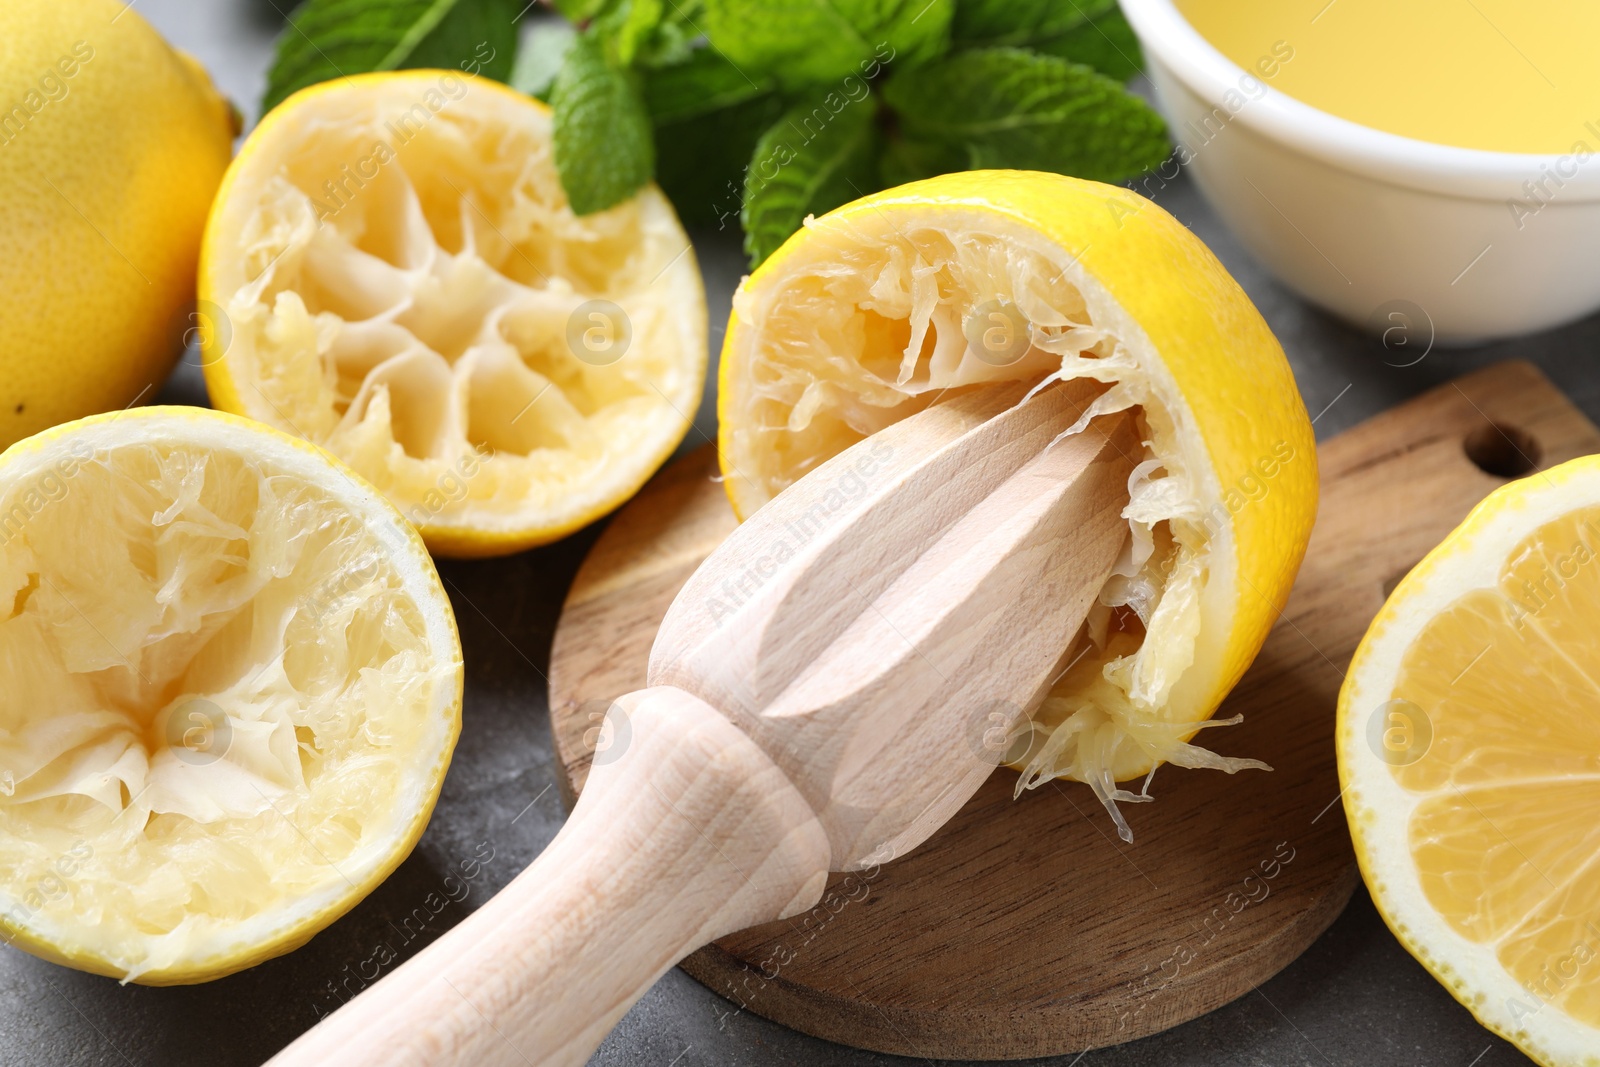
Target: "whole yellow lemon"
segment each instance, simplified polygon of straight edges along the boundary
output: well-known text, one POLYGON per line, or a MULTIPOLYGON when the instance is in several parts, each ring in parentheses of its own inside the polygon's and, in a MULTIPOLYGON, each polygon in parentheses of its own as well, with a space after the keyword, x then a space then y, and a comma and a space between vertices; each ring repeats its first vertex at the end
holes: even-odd
POLYGON ((170 47, 129 5, 113 0, 6 0, 0 7, 0 448, 54 424, 152 397, 175 362, 194 293, 198 253, 207 210, 230 158, 236 115, 197 62, 170 47))

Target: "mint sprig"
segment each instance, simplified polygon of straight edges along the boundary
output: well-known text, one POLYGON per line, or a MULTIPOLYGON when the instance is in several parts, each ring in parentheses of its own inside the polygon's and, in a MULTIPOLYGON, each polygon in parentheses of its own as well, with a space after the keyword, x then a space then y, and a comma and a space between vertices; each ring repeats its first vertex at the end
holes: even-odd
POLYGON ((821 213, 857 198, 875 186, 878 139, 873 102, 868 98, 846 103, 836 114, 824 108, 812 109, 800 104, 781 117, 759 140, 745 175, 742 220, 745 231, 745 249, 755 264, 765 259, 801 226, 807 215, 821 213))
POLYGON ((264 108, 306 84, 364 71, 433 65, 461 69, 503 80, 552 104, 556 163, 573 209, 582 215, 614 206, 656 177, 685 220, 727 226, 740 219, 753 266, 772 253, 804 220, 868 191, 964 167, 1043 169, 1110 182, 1128 179, 1162 162, 1170 148, 1160 117, 1122 85, 1142 67, 1137 40, 1113 0, 544 0, 554 12, 538 13, 514 68, 515 26, 527 0, 305 0, 281 38, 264 108))
POLYGON ((595 33, 586 33, 571 43, 551 91, 554 158, 573 211, 581 215, 599 211, 625 200, 651 179, 656 164, 650 119, 632 73, 615 65, 607 58, 603 41, 595 33))
POLYGON ((1113 6, 1102 14, 1092 16, 1079 25, 1059 35, 1037 40, 1028 45, 1032 50, 1087 65, 1120 82, 1126 82, 1143 71, 1142 50, 1133 29, 1120 10, 1113 6))
POLYGON ((980 46, 1032 46, 1080 27, 1097 17, 1117 10, 1116 0, 962 0, 956 11, 951 34, 960 44, 980 46))
POLYGON ((279 39, 262 104, 263 114, 301 88, 353 74, 401 69, 438 68, 471 72, 504 81, 511 71, 517 42, 514 20, 518 9, 513 0, 307 0, 294 11, 279 39))
POLYGON ((683 62, 647 71, 645 78, 645 98, 652 120, 659 126, 668 126, 726 110, 752 99, 774 93, 777 85, 769 79, 755 80, 713 48, 695 49, 683 62))
POLYGON ((1145 102, 1127 93, 1119 84, 1084 65, 1010 46, 968 50, 889 80, 883 95, 899 117, 902 131, 909 140, 965 151, 968 166, 975 169, 1002 167, 1053 171, 1105 182, 1125 181, 1159 164, 1170 151, 1163 121, 1145 102))
POLYGON ((786 90, 803 91, 856 74, 875 59, 879 65, 893 61, 909 66, 936 57, 947 50, 955 0, 705 0, 705 29, 710 45, 739 67, 774 77, 786 90))

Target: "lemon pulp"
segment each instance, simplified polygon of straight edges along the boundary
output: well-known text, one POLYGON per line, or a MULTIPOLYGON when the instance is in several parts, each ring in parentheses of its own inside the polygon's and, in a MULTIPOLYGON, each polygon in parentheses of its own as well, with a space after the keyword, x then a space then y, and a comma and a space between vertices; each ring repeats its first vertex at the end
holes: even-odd
POLYGON ((510 550, 549 540, 598 516, 633 493, 681 440, 699 403, 705 364, 705 310, 695 258, 668 202, 653 186, 613 210, 579 218, 570 210, 554 167, 549 110, 525 96, 449 71, 413 71, 357 77, 303 91, 269 115, 235 160, 208 228, 201 292, 218 306, 229 331, 208 337, 207 376, 215 404, 318 442, 382 489, 439 552, 469 555, 510 550))
POLYGON ((1393 695, 1423 710, 1431 737, 1423 758, 1390 767, 1396 782, 1417 799, 1408 824, 1409 843, 1428 902, 1463 938, 1490 947, 1503 967, 1528 993, 1528 1004, 1545 1001, 1591 1026, 1600 1027, 1600 715, 1600 634, 1593 622, 1600 595, 1600 507, 1584 507, 1536 528, 1511 550, 1494 586, 1465 593, 1427 623, 1404 654, 1393 695))
MULTIPOLYGON (((214 415, 175 438, 159 408, 91 422, 35 448, 24 441, 0 468, 0 604, 0 662, 8 682, 0 702, 0 897, 5 925, 74 962, 127 979, 182 982, 231 955, 222 972, 257 961, 261 943, 298 930, 317 912, 330 921, 403 857, 433 802, 456 732, 461 667, 453 627, 431 569, 397 514, 385 519, 330 492, 325 461, 214 415)), ((356 495, 371 495, 341 474, 356 495)))

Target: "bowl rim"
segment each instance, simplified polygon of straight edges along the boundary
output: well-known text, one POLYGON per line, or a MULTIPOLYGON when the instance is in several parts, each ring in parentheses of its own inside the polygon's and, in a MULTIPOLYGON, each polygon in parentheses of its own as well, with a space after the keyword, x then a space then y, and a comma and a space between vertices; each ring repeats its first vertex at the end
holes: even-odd
POLYGON ((1143 47, 1162 67, 1205 103, 1224 109, 1229 124, 1236 123, 1328 164, 1393 184, 1476 199, 1528 198, 1522 184, 1552 172, 1560 182, 1553 196, 1544 201, 1600 199, 1600 118, 1590 125, 1589 159, 1577 161, 1575 152, 1556 154, 1511 153, 1438 144, 1379 130, 1340 117, 1303 102, 1270 85, 1266 79, 1237 65, 1208 41, 1179 12, 1173 0, 1119 0, 1143 47), (1244 95, 1245 103, 1234 110, 1222 102, 1229 91, 1244 95), (1569 176, 1558 169, 1565 160, 1574 172, 1569 176), (1249 78, 1262 90, 1245 89, 1249 78))

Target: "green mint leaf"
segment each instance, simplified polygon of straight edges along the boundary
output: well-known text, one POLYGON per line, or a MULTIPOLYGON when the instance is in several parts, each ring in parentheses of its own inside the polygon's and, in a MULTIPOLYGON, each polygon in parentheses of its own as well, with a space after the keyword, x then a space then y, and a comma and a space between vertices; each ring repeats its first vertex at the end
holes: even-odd
POLYGON ((890 61, 907 67, 935 58, 947 49, 955 0, 705 0, 704 29, 711 43, 735 65, 758 80, 761 74, 771 74, 787 89, 826 85, 851 77, 871 79, 890 61))
POLYGON ((1117 182, 1142 173, 1161 163, 1171 151, 1163 121, 1145 102, 1124 90, 1123 86, 1086 66, 1016 48, 985 48, 960 52, 934 64, 896 74, 884 87, 884 99, 895 109, 902 134, 911 140, 961 146, 967 151, 969 167, 1047 170, 1098 181, 1117 182))
POLYGON ((642 46, 648 42, 661 23, 665 10, 664 0, 621 0, 611 6, 594 20, 593 29, 603 40, 609 58, 617 65, 627 67, 632 65, 642 46))
POLYGON ((782 99, 770 93, 682 121, 656 126, 657 180, 686 224, 714 226, 721 231, 740 227, 745 173, 761 135, 773 126, 786 109, 782 99))
POLYGON ((612 64, 623 67, 651 67, 684 61, 702 35, 694 20, 702 14, 701 0, 555 0, 558 10, 600 37, 612 64))
POLYGON ((785 108, 770 82, 754 82, 712 48, 696 48, 679 64, 644 71, 644 95, 656 128, 657 180, 687 224, 716 224, 720 230, 739 224, 744 172, 759 138, 780 116, 785 108))
POLYGON ((920 141, 902 137, 894 137, 886 144, 879 165, 879 180, 882 187, 894 187, 940 174, 964 170, 968 168, 968 154, 961 146, 934 141, 920 141))
POLYGON ((577 23, 585 23, 597 17, 617 0, 552 0, 555 10, 570 21, 577 23))
POLYGON ((1034 51, 1089 65, 1109 77, 1125 82, 1143 70, 1143 54, 1136 35, 1120 10, 1112 9, 1059 36, 1034 42, 1031 47, 1034 51))
POLYGON ((518 91, 546 101, 569 48, 578 33, 573 25, 560 18, 547 18, 535 22, 519 50, 508 83, 518 91))
POLYGON ((1033 45, 1041 40, 1055 37, 1076 29, 1096 18, 1117 9, 1116 0, 958 0, 951 28, 952 39, 960 45, 1033 45))
POLYGON ((572 43, 551 91, 554 159, 573 211, 579 215, 591 214, 626 200, 652 177, 655 163, 649 116, 632 75, 608 62, 602 42, 593 34, 584 34, 572 43))
POLYGON ((702 0, 667 0, 668 10, 653 32, 639 46, 636 65, 656 67, 685 62, 697 48, 704 44, 704 35, 698 23, 704 18, 702 0))
POLYGON ((644 92, 652 119, 658 125, 676 123, 724 109, 772 92, 772 82, 749 77, 714 49, 702 48, 691 53, 685 62, 648 71, 644 77, 644 92))
POLYGON ((1142 55, 1136 37, 1114 0, 958 0, 951 32, 957 47, 1024 46, 1034 51, 1086 64, 1119 81, 1126 81, 1142 69, 1142 55))
POLYGON ((760 138, 746 175, 742 216, 745 232, 745 246, 754 269, 800 227, 808 214, 819 214, 874 190, 879 146, 875 104, 869 96, 858 100, 848 100, 836 112, 826 105, 814 107, 804 103, 794 106, 760 138))
POLYGON ((277 52, 261 107, 264 113, 301 88, 347 75, 377 71, 431 67, 456 70, 504 81, 511 71, 517 40, 515 0, 308 0, 293 12, 277 43, 277 52))

